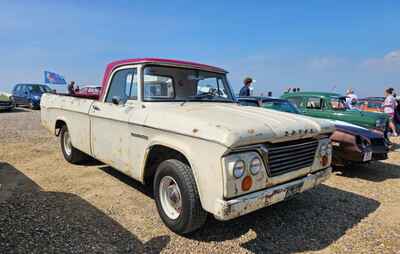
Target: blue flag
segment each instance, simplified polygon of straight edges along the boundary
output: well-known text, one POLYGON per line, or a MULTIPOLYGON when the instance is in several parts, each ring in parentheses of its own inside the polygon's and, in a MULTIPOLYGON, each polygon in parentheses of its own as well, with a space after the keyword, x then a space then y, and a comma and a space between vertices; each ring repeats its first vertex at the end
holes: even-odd
POLYGON ((47 71, 44 71, 44 81, 46 84, 50 84, 65 85, 66 83, 65 78, 62 76, 56 73, 51 72, 47 71))

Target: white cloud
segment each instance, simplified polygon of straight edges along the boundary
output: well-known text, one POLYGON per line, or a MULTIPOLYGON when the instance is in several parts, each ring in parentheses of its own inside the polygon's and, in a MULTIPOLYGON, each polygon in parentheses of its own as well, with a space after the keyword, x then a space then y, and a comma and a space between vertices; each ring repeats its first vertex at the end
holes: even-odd
POLYGON ((306 61, 307 67, 311 70, 315 70, 319 71, 330 70, 335 69, 341 66, 342 66, 348 62, 347 60, 343 58, 335 57, 323 56, 325 57, 316 57, 306 61))
POLYGON ((382 57, 380 58, 369 58, 362 62, 361 67, 365 67, 369 70, 373 71, 398 72, 400 69, 400 49, 389 52, 382 57))

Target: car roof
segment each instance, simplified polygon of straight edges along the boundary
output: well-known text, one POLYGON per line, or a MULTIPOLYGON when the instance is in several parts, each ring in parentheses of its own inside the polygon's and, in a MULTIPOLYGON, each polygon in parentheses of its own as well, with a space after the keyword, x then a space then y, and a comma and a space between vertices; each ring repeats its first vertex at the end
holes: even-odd
POLYGON ((314 92, 307 91, 303 92, 290 92, 283 94, 283 97, 287 97, 304 96, 310 96, 327 97, 343 97, 341 94, 329 92, 314 92))
POLYGON ((133 59, 128 59, 120 60, 112 62, 108 65, 108 69, 113 69, 120 66, 124 65, 133 64, 144 63, 157 64, 173 66, 191 68, 206 70, 219 73, 227 73, 227 71, 221 68, 209 65, 193 62, 173 59, 153 58, 131 58, 133 59))

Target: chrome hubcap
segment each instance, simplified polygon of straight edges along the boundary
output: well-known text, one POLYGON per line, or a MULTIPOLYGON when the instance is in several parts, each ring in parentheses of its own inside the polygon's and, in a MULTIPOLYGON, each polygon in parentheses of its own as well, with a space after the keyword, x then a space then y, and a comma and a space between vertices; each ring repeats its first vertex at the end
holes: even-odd
POLYGON ((174 179, 169 176, 165 176, 160 180, 159 194, 161 205, 165 213, 169 218, 174 220, 178 218, 182 210, 182 199, 180 189, 178 185, 174 179))
POLYGON ((72 151, 72 146, 70 136, 68 131, 67 130, 64 134, 64 143, 63 141, 64 145, 64 149, 67 155, 70 156, 72 151))

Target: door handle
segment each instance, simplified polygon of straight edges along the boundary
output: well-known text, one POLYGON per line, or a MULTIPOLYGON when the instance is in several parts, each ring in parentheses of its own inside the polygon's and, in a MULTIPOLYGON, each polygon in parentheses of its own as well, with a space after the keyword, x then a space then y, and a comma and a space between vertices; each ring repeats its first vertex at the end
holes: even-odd
POLYGON ((100 111, 100 108, 95 105, 93 105, 93 109, 97 111, 100 111))

